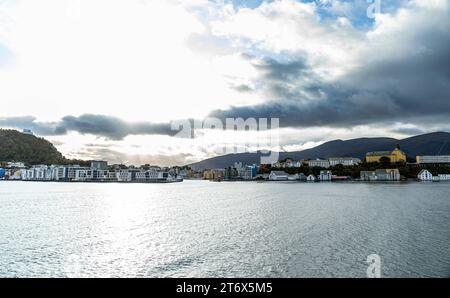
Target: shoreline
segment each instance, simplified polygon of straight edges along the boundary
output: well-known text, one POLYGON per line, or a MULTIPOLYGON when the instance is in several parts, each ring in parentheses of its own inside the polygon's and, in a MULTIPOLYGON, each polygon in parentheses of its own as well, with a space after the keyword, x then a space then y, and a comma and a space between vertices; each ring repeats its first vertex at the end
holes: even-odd
POLYGON ((188 181, 199 181, 221 183, 225 182, 226 183, 244 182, 247 183, 271 183, 294 184, 321 184, 325 183, 330 184, 330 183, 345 184, 396 184, 421 183, 450 183, 450 181, 423 181, 415 179, 404 180, 398 181, 364 181, 360 180, 338 181, 289 181, 255 180, 234 180, 214 181, 210 180, 190 179, 185 179, 181 181, 65 181, 43 180, 0 180, 0 184, 2 182, 32 182, 39 183, 37 182, 50 183, 74 183, 78 184, 85 183, 109 184, 113 183, 118 184, 165 184, 178 183, 188 181))

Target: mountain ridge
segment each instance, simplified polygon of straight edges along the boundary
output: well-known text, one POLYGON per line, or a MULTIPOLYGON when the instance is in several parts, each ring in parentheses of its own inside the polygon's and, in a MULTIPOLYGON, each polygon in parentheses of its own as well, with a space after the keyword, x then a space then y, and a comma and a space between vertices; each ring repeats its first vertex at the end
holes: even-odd
MULTIPOLYGON (((374 151, 393 150, 398 144, 408 157, 413 158, 417 155, 450 155, 450 133, 439 131, 415 136, 402 139, 398 139, 386 137, 374 137, 376 138, 364 137, 347 140, 332 140, 312 148, 300 151, 284 152, 279 152, 279 159, 292 158, 296 160, 335 157, 357 157, 361 159, 365 157, 366 152, 374 151)), ((243 153, 231 154, 209 158, 199 162, 188 165, 194 169, 226 168, 236 162, 241 162, 244 164, 259 164, 261 152, 253 152, 251 153, 243 153)))

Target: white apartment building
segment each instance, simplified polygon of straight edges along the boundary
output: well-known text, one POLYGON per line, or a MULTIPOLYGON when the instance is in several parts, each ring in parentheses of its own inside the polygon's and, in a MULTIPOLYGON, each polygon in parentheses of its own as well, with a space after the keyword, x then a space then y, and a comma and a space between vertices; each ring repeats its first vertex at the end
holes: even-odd
POLYGON ((446 163, 450 163, 450 155, 444 155, 440 156, 416 156, 416 160, 417 164, 435 164, 446 163))
POLYGON ((118 170, 120 171, 116 171, 116 177, 117 181, 122 182, 128 182, 132 181, 132 172, 128 170, 118 170))
POLYGON ((146 181, 157 180, 161 180, 169 178, 169 173, 165 172, 158 171, 154 169, 149 169, 151 170, 136 172, 136 178, 134 178, 138 181, 146 181))
POLYGON ((319 180, 322 181, 331 181, 332 179, 332 172, 327 170, 323 171, 320 171, 319 180))
POLYGON ((315 160, 304 161, 308 164, 309 167, 314 167, 329 168, 330 166, 330 162, 329 160, 317 159, 315 160))
POLYGON ((81 167, 79 165, 75 165, 73 166, 65 166, 61 168, 63 168, 62 175, 64 176, 59 176, 60 172, 59 170, 58 173, 58 180, 66 180, 71 181, 76 179, 76 175, 77 171, 84 170, 88 170, 91 168, 81 167))
POLYGON ((25 169, 21 171, 21 179, 27 181, 35 180, 44 181, 49 181, 56 180, 57 173, 57 169, 55 166, 37 165, 29 169, 25 169))
POLYGON ((92 180, 93 178, 93 170, 89 168, 80 168, 76 170, 75 171, 75 178, 72 180, 77 181, 85 181, 92 180))
POLYGON ((439 177, 439 181, 450 181, 450 174, 439 174, 438 177, 439 177))
POLYGON ((418 179, 422 181, 432 181, 433 179, 433 175, 428 170, 424 169, 422 170, 421 170, 417 176, 418 179))
POLYGON ((401 176, 399 170, 397 169, 378 169, 374 171, 361 171, 360 174, 360 179, 364 181, 397 181, 401 180, 401 176))
POLYGON ((101 170, 93 168, 79 168, 75 170, 75 176, 74 181, 113 181, 117 180, 117 176, 115 171, 103 170, 101 170))
POLYGON ((357 158, 349 157, 333 157, 329 159, 330 166, 342 165, 345 166, 353 166, 361 163, 362 162, 361 159, 357 158))

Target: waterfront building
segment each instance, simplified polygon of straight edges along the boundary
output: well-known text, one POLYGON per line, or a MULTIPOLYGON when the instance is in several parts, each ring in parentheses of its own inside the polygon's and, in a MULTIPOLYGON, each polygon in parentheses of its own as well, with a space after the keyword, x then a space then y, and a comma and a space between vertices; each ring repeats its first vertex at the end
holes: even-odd
POLYGON ((364 181, 369 181, 376 180, 376 178, 375 171, 361 171, 360 174, 360 179, 364 181))
POLYGON ((439 155, 435 156, 416 156, 416 160, 417 164, 449 164, 450 162, 450 155, 445 155, 437 156, 439 155))
POLYGON ((86 167, 81 167, 78 165, 72 165, 70 166, 58 166, 56 170, 56 180, 59 181, 71 181, 75 180, 77 175, 77 171, 82 170, 86 170, 91 169, 86 167))
POLYGON ((288 175, 288 180, 291 181, 295 181, 300 180, 299 174, 295 174, 293 175, 288 175))
MULTIPOLYGON (((232 167, 229 167, 225 169, 224 175, 224 179, 228 180, 232 180, 237 178, 239 175, 239 174, 236 168, 232 167)), ((210 178, 213 176, 213 173, 209 173, 209 175, 210 177, 204 178, 208 180, 212 180, 215 178, 210 178)), ((206 175, 208 176, 208 174, 206 175)))
POLYGON ((257 168, 254 164, 253 166, 246 166, 240 170, 238 176, 243 179, 246 180, 252 180, 256 177, 257 173, 257 168))
POLYGON ((424 169, 422 170, 421 170, 417 176, 418 179, 422 181, 431 181, 433 180, 433 176, 428 170, 424 169))
POLYGON ((330 161, 328 160, 320 159, 317 159, 313 160, 309 160, 304 162, 310 167, 330 168, 330 161))
POLYGON ((77 175, 77 172, 80 171, 85 170, 89 170, 90 168, 81 167, 78 165, 74 165, 76 166, 70 166, 65 169, 66 170, 65 175, 66 175, 65 179, 71 181, 75 180, 77 175))
POLYGON ((161 179, 163 178, 162 173, 160 177, 160 174, 161 172, 153 168, 152 169, 146 170, 141 170, 136 172, 135 176, 137 181, 142 181, 157 180, 161 178, 161 179))
POLYGON ((439 177, 439 181, 450 181, 450 174, 439 174, 438 177, 439 177))
POLYGON ((401 176, 398 169, 377 169, 375 171, 377 178, 378 181, 397 181, 401 180, 401 176))
POLYGON ((269 176, 269 180, 274 181, 283 181, 288 180, 288 174, 283 171, 272 171, 269 176))
POLYGON ((331 181, 332 179, 332 172, 328 170, 322 170, 321 172, 320 170, 319 180, 322 181, 331 181))
POLYGON ((75 171, 75 177, 72 179, 75 181, 89 181, 93 180, 93 170, 90 168, 80 168, 75 171))
POLYGON ((25 169, 21 170, 21 179, 27 181, 31 181, 35 180, 40 181, 51 181, 56 180, 56 173, 57 175, 56 167, 52 166, 40 165, 35 165, 29 169, 25 169))
POLYGON ((380 151, 370 152, 366 153, 366 162, 370 163, 375 162, 380 162, 381 158, 385 157, 389 159, 391 163, 402 162, 406 162, 406 155, 398 146, 392 151, 380 151))
POLYGON ((316 181, 316 177, 312 174, 311 174, 307 177, 307 181, 310 182, 315 182, 316 181))
POLYGON ((378 169, 374 171, 361 171, 360 174, 360 179, 364 181, 397 181, 401 180, 401 176, 399 170, 397 169, 378 169))
POLYGON ((349 157, 330 157, 329 160, 330 166, 342 165, 345 166, 353 166, 361 163, 361 159, 357 158, 349 157))
POLYGON ((113 181, 117 180, 116 173, 115 171, 93 169, 93 179, 96 181, 113 181))
POLYGON ((225 176, 225 169, 214 169, 212 170, 208 170, 204 171, 203 175, 203 179, 208 180, 223 180, 225 176))
POLYGON ((125 170, 119 170, 117 171, 116 172, 116 178, 118 182, 131 182, 133 178, 133 175, 131 171, 125 170))

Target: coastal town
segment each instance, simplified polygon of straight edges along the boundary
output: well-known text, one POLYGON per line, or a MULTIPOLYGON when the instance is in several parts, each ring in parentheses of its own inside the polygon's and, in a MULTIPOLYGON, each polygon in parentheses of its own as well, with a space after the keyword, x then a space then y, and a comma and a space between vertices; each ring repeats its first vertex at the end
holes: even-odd
POLYGON ((367 152, 364 159, 353 157, 332 157, 324 159, 295 160, 288 158, 269 165, 245 165, 241 162, 236 162, 226 168, 195 170, 188 166, 178 167, 162 167, 147 165, 140 166, 108 165, 108 161, 91 161, 90 166, 70 165, 35 165, 27 166, 24 162, 10 161, 0 163, 0 180, 21 181, 93 182, 164 183, 181 182, 187 179, 206 180, 219 182, 224 181, 292 181, 315 182, 346 181, 398 181, 409 180, 432 181, 450 181, 450 156, 446 155, 424 156, 416 156, 416 162, 407 162, 407 155, 398 147, 390 151, 367 152))

